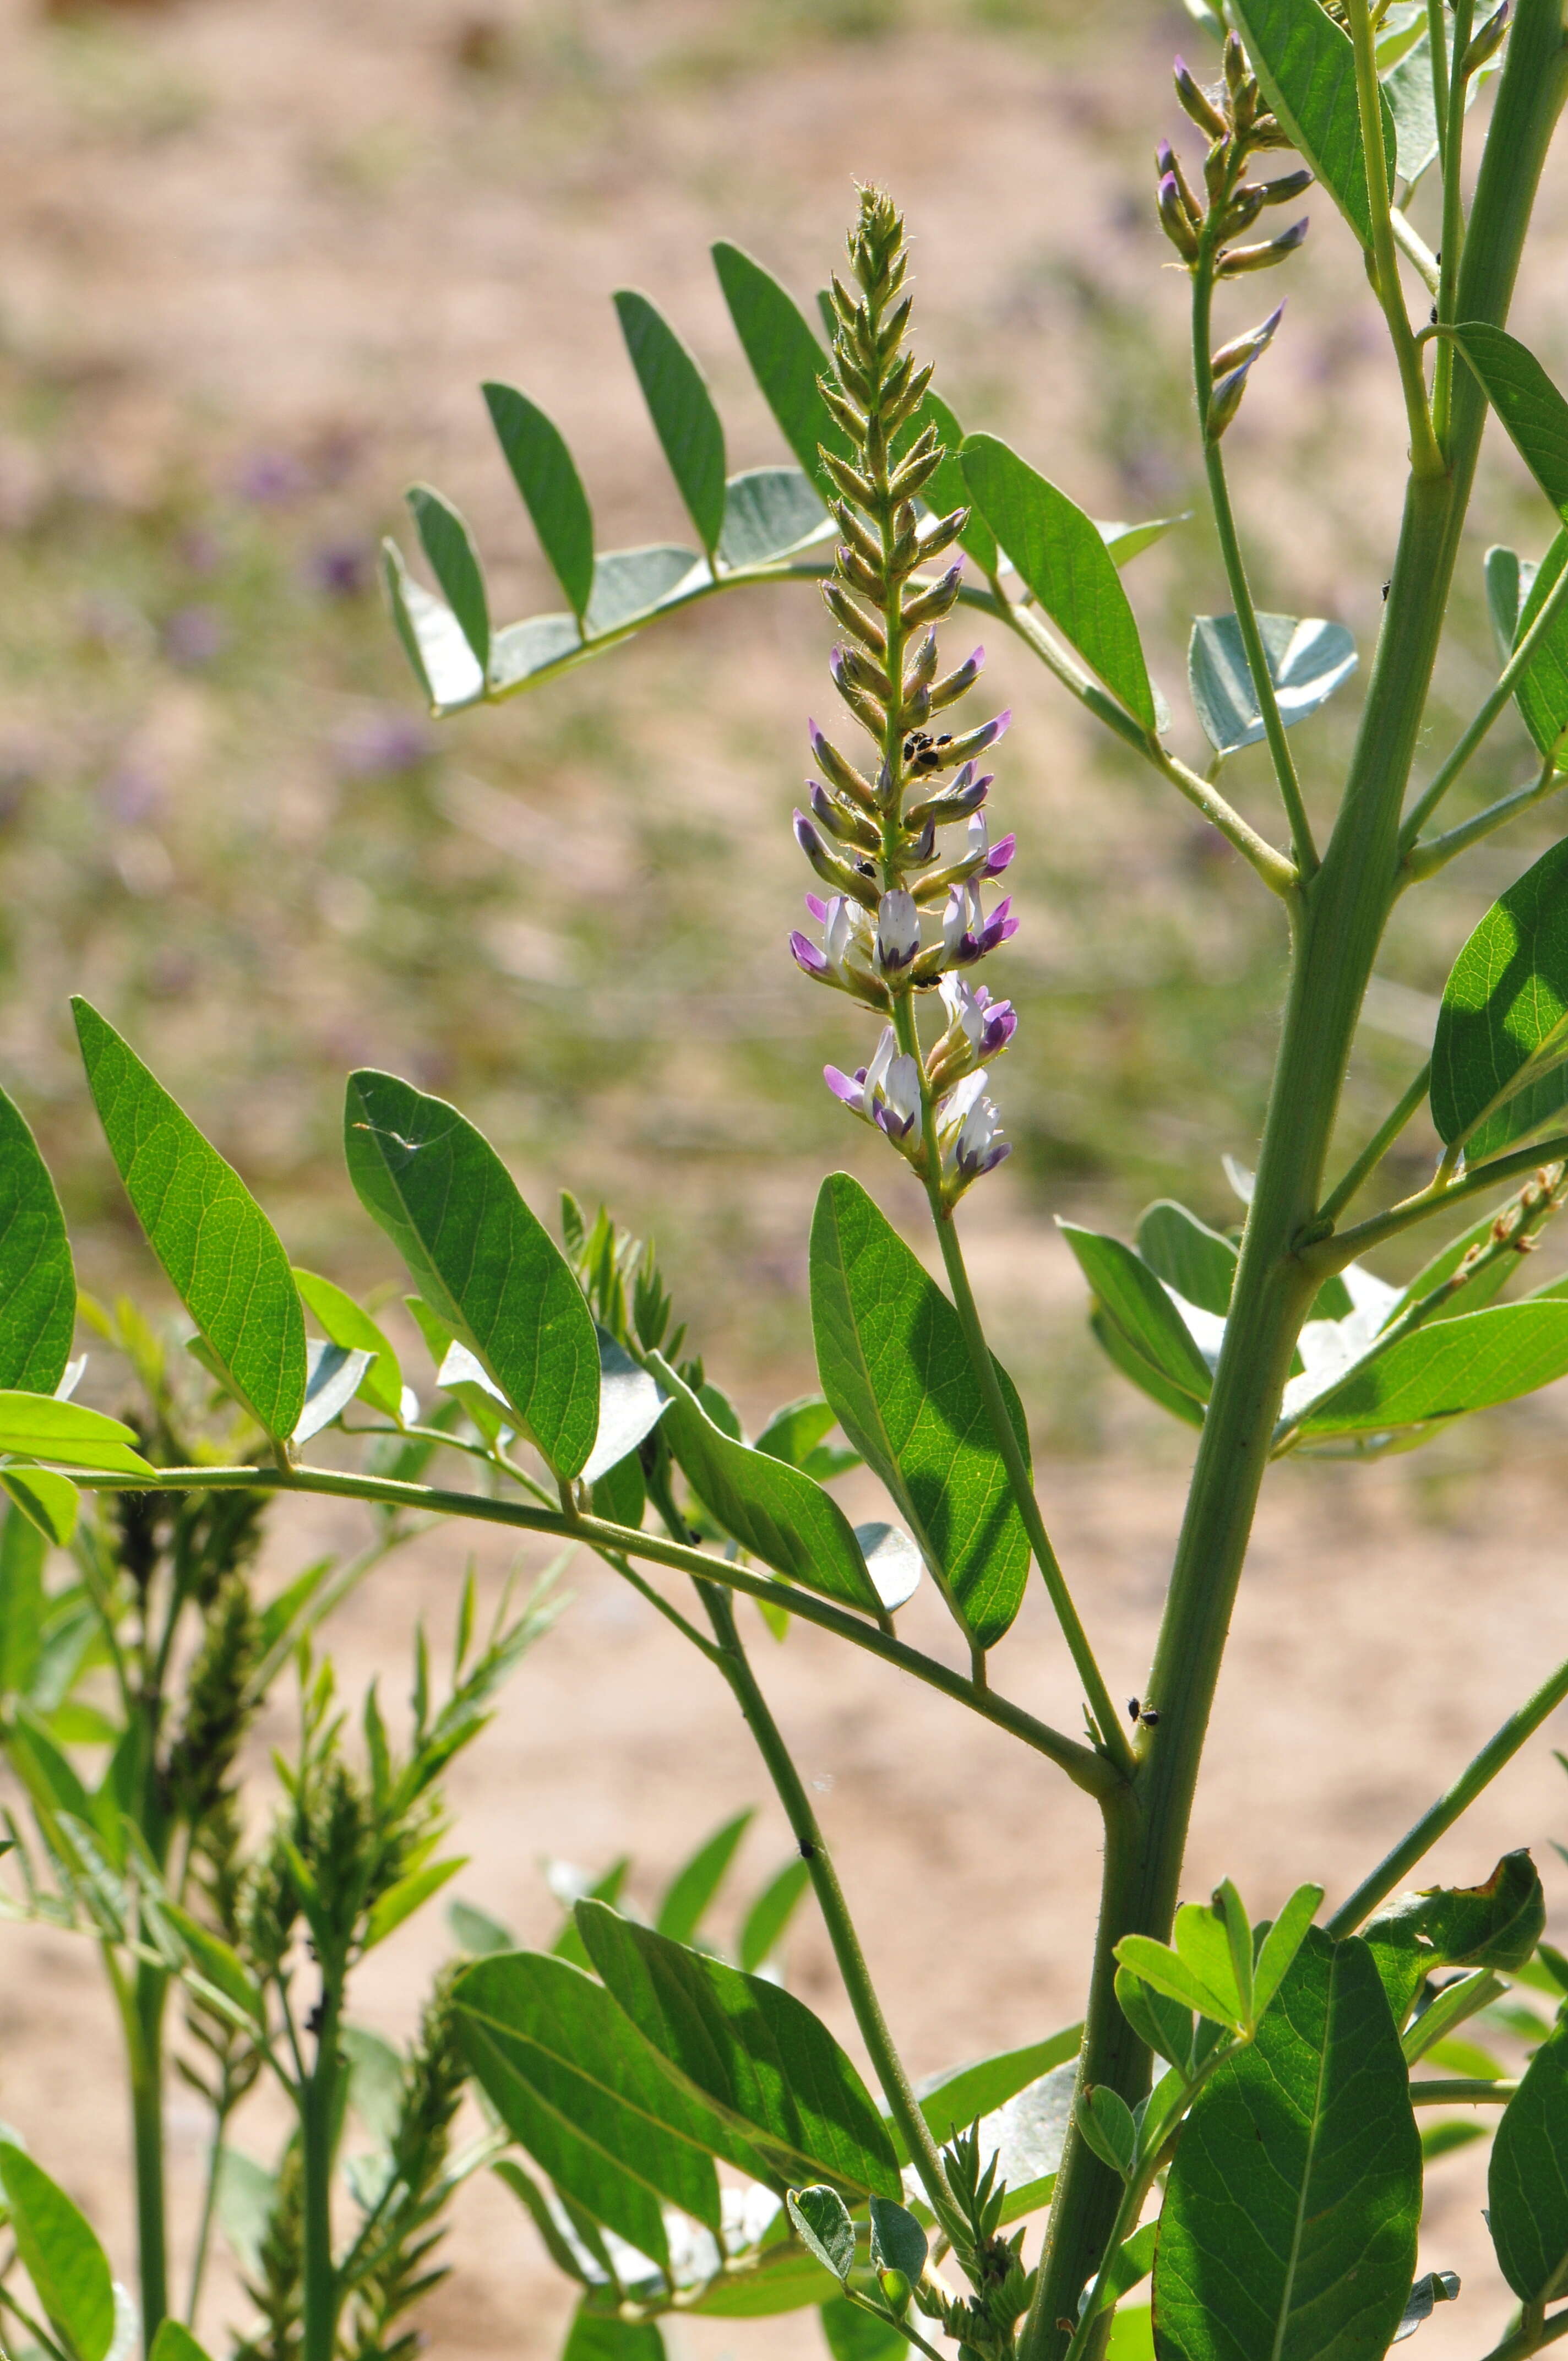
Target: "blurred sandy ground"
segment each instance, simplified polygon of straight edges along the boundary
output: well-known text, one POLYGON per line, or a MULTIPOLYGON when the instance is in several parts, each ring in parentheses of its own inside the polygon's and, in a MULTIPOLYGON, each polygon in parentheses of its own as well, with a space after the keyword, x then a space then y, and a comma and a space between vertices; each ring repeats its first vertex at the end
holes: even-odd
MULTIPOLYGON (((0 36, 0 308, 18 382, 0 487, 25 534, 50 415, 68 414, 71 466, 105 510, 152 516, 176 462, 213 480, 356 437, 356 529, 390 521, 402 482, 433 478, 479 519, 499 614, 549 601, 474 389, 485 374, 513 375, 569 425, 611 544, 679 532, 605 299, 629 282, 663 302, 711 370, 739 467, 777 456, 706 265, 711 237, 736 236, 807 293, 836 250, 855 176, 890 179, 917 229, 923 323, 959 410, 1013 437, 1100 514, 1155 513, 1182 503, 1181 297, 1145 206, 1147 148, 1174 117, 1165 75, 1186 17, 1133 1, 1094 11, 779 1, 499 8, 218 0, 49 24, 12 0, 0 36)), ((365 913, 323 873, 332 838, 308 744, 366 698, 407 699, 372 620, 341 679, 291 641, 275 687, 292 719, 239 730, 195 659, 159 682, 154 748, 179 821, 214 829, 214 872, 260 948, 252 969, 205 958, 179 828, 139 814, 132 785, 99 829, 121 864, 96 909, 21 937, 0 1028, 88 1225, 90 1284, 141 1272, 64 1066, 57 1004, 67 984, 147 1005, 144 1045, 271 1193, 293 1243, 356 1279, 387 1275, 334 1197, 307 1198, 330 1140, 330 1073, 366 1055, 455 1088, 486 1025, 483 1112, 531 1181, 606 1182, 675 1222, 678 1269, 754 1414, 806 1384, 800 1246, 824 1148, 773 1110, 799 1016, 772 949, 799 888, 784 826, 801 715, 821 696, 819 633, 783 601, 705 617, 562 691, 561 722, 538 704, 457 725, 455 796, 510 882, 513 1000, 479 972, 470 1000, 424 1020, 452 944, 365 1002, 381 943, 343 953, 365 913), (722 994, 687 988, 645 1056, 583 1093, 531 1098, 506 1078, 508 1028, 582 899, 615 917, 654 873, 625 860, 641 763, 669 828, 662 887, 680 921, 682 846, 723 840, 713 918, 755 1038, 738 1117, 722 994), (142 966, 148 932, 193 962, 194 985, 153 991, 142 966), (762 1324, 778 1375, 762 1385, 734 1302, 762 1324), (739 1129, 783 1121, 776 1156, 721 1132, 726 1108, 739 1129), (712 1266, 736 1234, 747 1255, 733 1302, 712 1266), (606 755, 592 735, 620 716, 636 727, 606 755)), ((1074 1402, 1098 1399, 1052 1212, 1124 1206, 1105 1162, 1076 1154, 1085 1105, 1113 1101, 1138 1168, 1188 1168, 1212 1219, 1218 1148, 1245 1148, 1265 1059, 1273 945, 1189 824, 1089 745, 1047 696, 1008 743, 1036 831, 1024 873, 1036 924, 1017 972, 1071 1033, 1017 1057, 1014 1119, 1031 1151, 992 1191, 999 1232, 975 1261, 1003 1351, 1036 1382, 1061 1455, 1043 1477, 1057 1542, 1120 1688, 1141 1689, 1179 1502, 1183 1444, 1112 1399, 1076 1431, 1074 1402), (1265 983, 1255 1022, 1200 1000, 1187 1052, 1234 1117, 1224 1137, 1143 1074, 1140 1112, 1115 1050, 1204 961, 1265 983)), ((1419 1461, 1279 1477, 1243 1594, 1188 1883, 1234 1874, 1260 1911, 1309 1874, 1342 1892, 1563 1649, 1560 1415, 1541 1404, 1419 1461)), ((828 1819, 915 2071, 1040 2035, 1076 2015, 1096 1853, 1093 1818, 1064 1784, 948 1710, 798 1631, 768 1674, 828 1819)), ((759 1780, 721 1696, 606 1574, 582 1567, 575 1606, 454 1781, 471 1894, 534 1938, 552 1925, 538 1858, 638 1856, 640 1895, 759 1780)), ((1321 199, 1281 343, 1233 436, 1268 600, 1376 630, 1398 435, 1374 321, 1321 199)), ((123 2139, 105 2012, 84 1949, 8 1933, 0 2103, 127 2255, 123 2139)), ((565 2307, 508 2197, 479 2188, 466 2201, 432 2339, 453 2356, 554 2353, 565 2307)), ((390 1567, 340 1619, 344 1686, 403 1668, 414 1615, 449 1616, 459 1552, 437 1538, 390 1567)), ((1528 1840, 1559 1898, 1568 1796, 1543 1740, 1432 1866, 1466 1882, 1528 1840)), ((1442 2169, 1424 2263, 1465 2273, 1468 2301, 1421 2332, 1431 2359, 1481 2348, 1496 2316, 1475 2177, 1463 2158, 1442 2169)), ((5 663, 17 712, 47 748, 71 747, 77 686, 19 602, 5 663)), ((1440 923, 1401 918, 1388 972, 1430 994, 1464 926, 1526 855, 1522 841, 1453 888, 1440 923)), ((1179 679, 1182 606, 1223 603, 1207 556, 1185 589, 1168 551, 1146 560, 1135 589, 1161 670, 1179 679)), ((1077 1706, 1037 1597, 1000 1667, 1014 1691, 1070 1725, 1077 1706)), ((1562 168, 1516 315, 1548 362, 1561 363, 1562 168)), ((362 2013, 401 2032, 444 1940, 433 1918, 366 1974, 362 2013)), ((9 847, 14 903, 68 895, 68 855, 39 825, 9 847)), ((806 2356, 816 2331, 803 2321, 691 2334, 691 2355, 806 2356)), ((278 1521, 279 1573, 348 1533, 302 1507, 278 1521)), ((807 1928, 794 1951, 799 1988, 845 2031, 821 1945, 807 1928)), ((1460 704, 1491 659, 1475 631, 1447 662, 1460 704)), ((767 1810, 746 1859, 758 1883, 784 1841, 767 1810)), ((1498 460, 1489 482, 1505 518, 1527 515, 1516 473, 1498 460)), ((197 2125, 176 2114, 175 2172, 191 2188, 197 2125)), ((1409 1071, 1397 993, 1389 1073, 1409 1071)), ((993 657, 1003 696, 1031 686, 993 657)))

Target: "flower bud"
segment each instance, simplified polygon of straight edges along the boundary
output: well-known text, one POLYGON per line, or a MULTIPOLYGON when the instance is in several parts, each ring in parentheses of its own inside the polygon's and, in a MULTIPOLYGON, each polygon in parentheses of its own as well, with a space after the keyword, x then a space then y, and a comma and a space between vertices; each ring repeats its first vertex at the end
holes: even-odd
POLYGON ((932 684, 930 703, 932 710, 939 710, 960 698, 975 683, 984 664, 984 651, 982 647, 977 647, 967 659, 948 675, 932 684))
POLYGON ((829 793, 818 782, 807 782, 812 814, 836 840, 874 855, 881 851, 881 832, 872 820, 829 793))
POLYGON ((1230 249, 1220 256, 1215 273, 1219 278, 1229 278, 1270 268, 1286 259, 1300 247, 1308 232, 1309 219, 1304 217, 1277 237, 1266 244, 1230 249))
POLYGON ((831 743, 814 722, 808 719, 808 737, 814 758, 828 780, 834 788, 867 811, 875 811, 880 807, 878 796, 872 785, 831 743))
POLYGON ((1282 317, 1284 305, 1280 304, 1262 324, 1221 347, 1212 356, 1211 368, 1216 378, 1255 357, 1264 350, 1271 341, 1282 317))
POLYGON ((1502 4, 1488 22, 1474 36, 1464 52, 1459 67, 1460 81, 1468 80, 1495 53, 1504 38, 1511 15, 1511 0, 1502 0, 1502 4))
POLYGON ((957 600, 962 579, 963 567, 961 561, 954 564, 937 582, 919 588, 905 598, 902 610, 902 618, 906 627, 914 627, 930 620, 938 620, 948 612, 957 600))
POLYGON ((1199 242, 1183 204, 1174 173, 1167 173, 1160 178, 1157 200, 1160 224, 1167 236, 1183 259, 1189 262, 1196 261, 1199 254, 1199 242))
POLYGON ((892 684, 883 666, 853 646, 839 646, 832 652, 829 661, 830 671, 836 682, 882 701, 887 701, 892 696, 892 684))
POLYGON ((817 827, 797 809, 793 818, 796 840, 814 870, 835 893, 848 896, 873 913, 878 909, 881 897, 875 876, 838 854, 825 842, 817 827))
POLYGON ((828 577, 821 586, 824 600, 836 620, 876 657, 885 656, 886 638, 883 627, 875 616, 868 614, 844 589, 839 582, 828 577))
POLYGON ((930 826, 939 827, 968 818, 982 806, 994 775, 988 774, 977 776, 974 763, 966 763, 953 781, 937 794, 905 808, 904 826, 911 834, 922 833, 930 826))
POLYGON ((1315 177, 1310 168, 1304 168, 1261 184, 1264 203, 1269 206, 1289 202, 1312 185, 1315 177))
POLYGON ((1198 83, 1182 58, 1179 54, 1174 62, 1173 75, 1176 92, 1179 104, 1191 120, 1212 140, 1223 138, 1229 127, 1224 115, 1211 97, 1198 83))
POLYGON ((1168 175, 1175 179, 1179 194, 1192 227, 1196 229, 1201 226, 1203 216, 1202 212, 1188 183, 1180 160, 1168 140, 1161 140, 1157 147, 1157 178, 1161 181, 1168 175))
POLYGON ((935 678, 938 658, 937 635, 934 630, 928 630, 904 671, 903 689, 906 698, 918 690, 928 686, 935 678))
POLYGON ((1217 229, 1220 236, 1228 237, 1250 227, 1263 208, 1264 200, 1261 186, 1243 186, 1236 193, 1219 216, 1217 229))
POLYGON ((1251 361, 1247 361, 1226 374, 1214 382, 1206 412, 1204 432, 1210 443, 1219 440, 1239 410, 1251 361))
POLYGON ((909 966, 921 950, 919 913, 913 896, 901 887, 883 895, 878 915, 876 945, 878 964, 884 973, 895 973, 909 966))

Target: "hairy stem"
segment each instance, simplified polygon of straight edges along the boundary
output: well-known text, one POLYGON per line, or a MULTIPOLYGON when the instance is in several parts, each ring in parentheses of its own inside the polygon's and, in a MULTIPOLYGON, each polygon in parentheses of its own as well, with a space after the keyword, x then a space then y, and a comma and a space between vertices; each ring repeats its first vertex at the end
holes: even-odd
POLYGON ((1320 1209, 1319 1221, 1332 1223, 1347 1203, 1351 1202, 1424 1102, 1430 1087, 1431 1063, 1428 1060, 1320 1209))
MULTIPOLYGON (((1392 225, 1387 157, 1383 142, 1382 101, 1368 0, 1345 0, 1354 55, 1367 198, 1371 219, 1376 290, 1387 324, 1400 379, 1410 437, 1409 455, 1412 475, 1417 478, 1442 478, 1446 464, 1433 431, 1420 356, 1412 335, 1398 271, 1398 252, 1392 225)), ((1452 178, 1457 183, 1457 149, 1450 114, 1449 152, 1456 166, 1452 178)))

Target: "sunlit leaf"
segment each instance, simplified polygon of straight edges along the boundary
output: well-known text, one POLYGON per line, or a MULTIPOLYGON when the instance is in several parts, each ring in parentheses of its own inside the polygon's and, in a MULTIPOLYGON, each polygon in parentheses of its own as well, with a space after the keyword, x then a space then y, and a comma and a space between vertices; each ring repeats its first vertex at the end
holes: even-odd
POLYGON ((844 458, 851 456, 848 438, 827 408, 817 381, 829 368, 828 357, 798 305, 770 272, 740 247, 722 240, 711 249, 723 294, 751 368, 785 440, 802 467, 814 481, 823 481, 818 445, 844 458))
POLYGON ((76 1311, 76 1281, 63 1216, 54 1185, 27 1124, 8 1097, 0 1091, 0 1387, 53 1394, 70 1360, 76 1311))
MULTIPOLYGON (((1226 756, 1264 739, 1266 731, 1239 624, 1234 614, 1195 618, 1189 647, 1189 681, 1198 718, 1215 752, 1226 756)), ((1287 729, 1314 713, 1355 670, 1357 656, 1353 637, 1343 625, 1318 618, 1302 619, 1259 612, 1257 621, 1281 719, 1287 729)))
POLYGON ((621 329, 663 453, 705 548, 712 555, 723 531, 726 509, 724 433, 701 370, 685 346, 648 298, 634 291, 622 290, 614 298, 621 329))
POLYGON ((488 381, 481 388, 499 442, 531 517, 543 549, 576 618, 583 619, 593 593, 595 568, 592 517, 586 493, 565 442, 552 421, 529 397, 504 383, 488 381))
POLYGON ((490 620, 484 577, 469 528, 461 514, 444 497, 428 486, 417 485, 405 495, 427 560, 482 675, 488 667, 490 642, 490 620))
POLYGON ((97 2238, 72 2200, 29 2156, 8 2141, 0 2141, 0 2174, 17 2251, 50 2324, 73 2361, 104 2361, 115 2336, 115 2311, 111 2268, 97 2238))
MULTIPOLYGON (((1231 13, 1268 102, 1280 123, 1365 247, 1372 244, 1372 225, 1351 38, 1321 7, 1290 0, 1234 0, 1231 13)), ((1391 181, 1397 168, 1397 130, 1386 93, 1379 96, 1387 176, 1391 181)))

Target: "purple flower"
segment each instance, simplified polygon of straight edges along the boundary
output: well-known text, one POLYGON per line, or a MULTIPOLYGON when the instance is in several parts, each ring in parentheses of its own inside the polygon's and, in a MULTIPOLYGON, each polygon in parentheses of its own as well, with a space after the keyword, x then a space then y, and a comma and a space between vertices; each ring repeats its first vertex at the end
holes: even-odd
POLYGON ((262 450, 248 455, 236 472, 236 489, 241 497, 262 506, 280 506, 299 496, 305 488, 305 473, 299 461, 288 453, 275 450, 262 450))
POLYGON ((1000 1118, 994 1104, 982 1093, 987 1071, 982 1066, 961 1081, 943 1103, 938 1113, 938 1132, 945 1188, 953 1196, 996 1167, 1011 1151, 1010 1144, 1000 1137, 1000 1118))
POLYGON ((361 596, 370 583, 371 554, 366 544, 354 540, 335 540, 324 544, 309 556, 306 568, 307 578, 313 587, 329 598, 348 599, 361 596))
POLYGON ((868 912, 841 895, 825 898, 810 894, 805 897, 807 912, 824 929, 824 942, 821 950, 797 929, 790 935, 790 949, 798 965, 814 980, 829 983, 876 1006, 886 1006, 885 995, 875 971, 875 942, 868 912))
POLYGON ((799 930, 791 930, 788 940, 791 952, 798 966, 809 976, 816 980, 828 980, 830 973, 828 961, 822 951, 799 930))
POLYGON ((972 987, 959 976, 949 974, 941 979, 938 991, 948 1016, 950 1027, 958 1029, 981 1060, 989 1060, 1007 1046, 1016 1028, 1017 1017, 1010 1003, 994 1001, 986 986, 972 987))
POLYGON ((981 958, 1017 931, 1018 921, 1012 917, 1010 897, 1001 903, 989 920, 985 918, 978 879, 971 878, 966 884, 951 887, 942 921, 943 938, 949 965, 968 964, 981 958))
POLYGON ((429 730, 419 717, 392 708, 372 712, 345 730, 336 741, 337 766, 345 775, 364 777, 394 776, 413 771, 429 760, 433 751, 429 730))
POLYGON ((165 653, 176 664, 192 668, 204 667, 221 653, 228 640, 228 627, 223 615, 214 607, 197 604, 178 609, 169 616, 162 630, 165 653))
POLYGON ((894 1031, 890 1025, 883 1031, 869 1066, 850 1076, 831 1065, 824 1069, 824 1078, 831 1093, 857 1116, 878 1126, 896 1145, 902 1145, 915 1130, 921 1110, 919 1069, 914 1058, 897 1051, 894 1031))
POLYGON ((900 887, 882 895, 877 924, 876 949, 878 964, 884 972, 894 973, 910 965, 920 950, 920 916, 912 894, 900 887))

